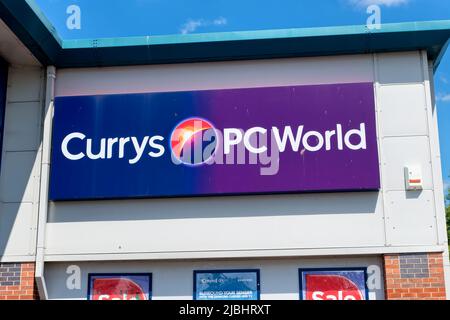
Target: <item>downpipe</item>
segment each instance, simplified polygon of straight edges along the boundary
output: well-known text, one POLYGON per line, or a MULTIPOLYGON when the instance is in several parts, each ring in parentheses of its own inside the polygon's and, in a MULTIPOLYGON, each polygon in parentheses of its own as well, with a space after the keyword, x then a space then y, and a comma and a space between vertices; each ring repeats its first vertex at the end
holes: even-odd
POLYGON ((41 164, 39 204, 39 210, 37 232, 36 255, 36 260, 35 279, 40 298, 47 301, 48 297, 44 273, 45 259, 45 238, 48 213, 48 202, 49 186, 50 168, 51 146, 52 127, 54 107, 54 92, 56 77, 56 68, 53 66, 48 66, 46 74, 46 86, 43 129, 41 154, 41 164))

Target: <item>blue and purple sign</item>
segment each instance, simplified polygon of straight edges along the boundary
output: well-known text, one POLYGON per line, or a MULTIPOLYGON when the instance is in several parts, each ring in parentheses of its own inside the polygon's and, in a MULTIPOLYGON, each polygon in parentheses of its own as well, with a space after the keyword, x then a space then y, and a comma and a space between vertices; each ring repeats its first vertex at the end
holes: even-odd
POLYGON ((319 85, 179 92, 65 97, 57 97, 55 103, 50 200, 73 200, 221 195, 376 190, 380 188, 373 83, 359 83, 353 84, 319 85))

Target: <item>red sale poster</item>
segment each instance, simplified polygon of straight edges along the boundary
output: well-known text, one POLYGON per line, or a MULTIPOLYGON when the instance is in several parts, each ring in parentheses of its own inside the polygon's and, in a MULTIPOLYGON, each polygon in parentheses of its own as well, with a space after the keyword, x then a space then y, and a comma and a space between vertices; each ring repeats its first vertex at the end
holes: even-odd
POLYGON ((359 269, 308 269, 300 270, 300 277, 301 299, 304 300, 368 300, 368 291, 366 285, 366 269, 361 268, 359 269))
POLYGON ((151 274, 89 274, 88 300, 151 300, 151 283, 152 279, 151 274))

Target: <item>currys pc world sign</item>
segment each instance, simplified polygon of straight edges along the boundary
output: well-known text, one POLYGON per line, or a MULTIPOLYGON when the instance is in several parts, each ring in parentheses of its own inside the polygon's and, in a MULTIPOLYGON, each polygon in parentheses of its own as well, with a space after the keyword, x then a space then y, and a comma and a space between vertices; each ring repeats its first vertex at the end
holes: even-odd
POLYGON ((215 90, 202 91, 65 97, 56 97, 53 129, 50 200, 74 200, 244 194, 377 190, 380 186, 373 84, 369 83, 346 84, 215 90))

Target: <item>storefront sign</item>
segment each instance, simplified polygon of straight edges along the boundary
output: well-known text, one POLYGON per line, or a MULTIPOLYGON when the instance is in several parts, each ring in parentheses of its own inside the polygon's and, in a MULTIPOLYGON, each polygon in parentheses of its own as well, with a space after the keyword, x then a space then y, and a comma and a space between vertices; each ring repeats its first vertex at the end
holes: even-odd
POLYGON ((152 274, 89 274, 88 300, 151 300, 152 274))
POLYGON ((232 271, 194 271, 194 300, 259 300, 260 293, 259 272, 258 270, 238 270, 232 271))
POLYGON ((300 270, 300 276, 301 300, 367 300, 368 296, 368 293, 366 285, 366 269, 353 269, 333 269, 311 270, 300 270))
POLYGON ((181 92, 65 97, 56 97, 55 104, 50 200, 135 198, 241 194, 377 190, 380 186, 373 83, 302 86, 181 92))

